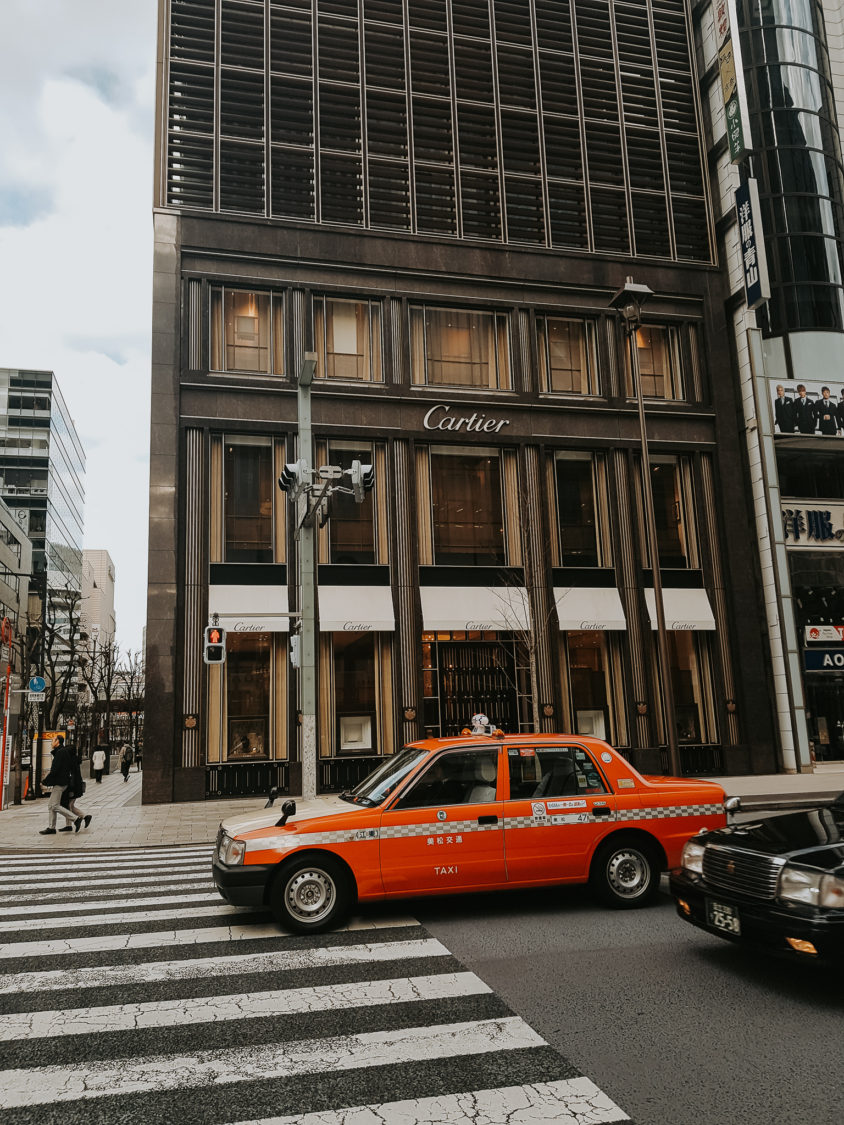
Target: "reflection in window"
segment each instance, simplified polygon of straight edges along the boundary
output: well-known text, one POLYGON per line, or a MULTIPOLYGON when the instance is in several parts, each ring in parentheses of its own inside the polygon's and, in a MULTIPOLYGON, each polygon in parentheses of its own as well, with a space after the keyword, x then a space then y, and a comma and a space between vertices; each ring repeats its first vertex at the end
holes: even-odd
POLYGON ((411 309, 412 379, 415 384, 422 384, 490 389, 509 389, 511 385, 509 357, 509 336, 506 315, 416 307, 411 309))
POLYGON ((691 564, 688 555, 688 545, 680 468, 677 457, 652 457, 650 461, 651 483, 660 566, 666 568, 686 568, 691 564))
POLYGON ((684 631, 669 631, 667 635, 674 700, 678 742, 683 743, 697 743, 714 741, 714 732, 707 699, 711 696, 711 684, 704 684, 709 675, 707 645, 706 638, 684 631))
POLYGON ((365 381, 379 381, 381 377, 381 343, 380 308, 376 303, 322 298, 315 298, 314 303, 314 337, 319 359, 318 373, 325 378, 365 381))
POLYGON ((574 718, 576 732, 606 740, 611 738, 610 711, 608 683, 608 664, 605 634, 598 631, 571 631, 566 634, 572 714, 574 718))
POLYGON ((588 322, 547 317, 539 317, 537 323, 540 368, 543 390, 550 392, 589 395, 598 394, 598 387, 595 366, 594 327, 588 322))
POLYGON ((225 562, 261 563, 273 561, 272 533, 273 519, 273 480, 271 439, 239 437, 225 439, 224 468, 224 492, 225 562))
MULTIPOLYGON (((675 328, 651 326, 641 327, 636 334, 642 395, 646 397, 660 398, 669 400, 682 399, 684 394, 682 382, 678 333, 675 328)), ((627 392, 629 397, 634 397, 636 392, 628 369, 627 376, 627 392)))
POLYGON ((497 450, 490 450, 467 453, 434 447, 431 451, 431 469, 434 557, 435 564, 495 566, 505 564, 505 549, 500 462, 497 450))
POLYGON ((283 296, 260 292, 229 289, 211 289, 211 371, 236 371, 262 374, 283 373, 283 296))
MULTIPOLYGON (((375 489, 365 495, 364 501, 360 504, 356 503, 353 496, 335 492, 331 499, 329 527, 330 562, 337 564, 371 564, 376 562, 375 551, 375 489)), ((329 447, 329 464, 346 469, 351 467, 352 461, 357 460, 364 464, 372 464, 374 454, 371 446, 352 446, 347 443, 331 443, 329 447)))
POLYGON ((334 633, 333 638, 333 661, 337 748, 337 753, 346 754, 372 752, 376 730, 376 635, 372 633, 334 633))
POLYGON ((226 637, 227 657, 225 666, 227 729, 227 760, 265 759, 269 757, 270 673, 270 633, 239 633, 229 632, 226 637))
POLYGON ((557 505, 560 547, 560 563, 564 566, 596 567, 600 565, 598 543, 593 462, 593 455, 585 452, 563 452, 556 455, 555 464, 557 491, 557 505))

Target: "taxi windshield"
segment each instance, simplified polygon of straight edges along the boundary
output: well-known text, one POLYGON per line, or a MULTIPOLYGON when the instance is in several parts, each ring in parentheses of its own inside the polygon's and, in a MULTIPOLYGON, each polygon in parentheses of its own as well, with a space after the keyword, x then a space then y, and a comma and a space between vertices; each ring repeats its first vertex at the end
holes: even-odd
POLYGON ((408 773, 427 755, 427 751, 422 749, 408 748, 395 755, 388 758, 371 774, 349 793, 347 799, 356 803, 371 806, 376 806, 392 793, 408 773))

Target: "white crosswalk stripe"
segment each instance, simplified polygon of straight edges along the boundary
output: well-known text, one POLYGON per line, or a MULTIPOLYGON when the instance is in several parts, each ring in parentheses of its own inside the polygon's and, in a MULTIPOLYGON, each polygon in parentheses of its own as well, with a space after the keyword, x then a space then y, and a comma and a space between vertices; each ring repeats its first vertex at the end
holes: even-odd
POLYGON ((150 1121, 196 1125, 229 1121, 247 1125, 429 1125, 433 1121, 457 1125, 562 1122, 579 1125, 630 1121, 623 1111, 555 1052, 477 976, 460 966, 448 949, 395 907, 365 910, 338 932, 303 939, 285 933, 262 911, 230 907, 217 895, 210 877, 211 847, 196 849, 139 849, 134 852, 90 852, 45 863, 44 854, 0 856, 0 933, 15 939, 0 945, 0 1124, 56 1119, 64 1125, 141 1125, 150 1121))

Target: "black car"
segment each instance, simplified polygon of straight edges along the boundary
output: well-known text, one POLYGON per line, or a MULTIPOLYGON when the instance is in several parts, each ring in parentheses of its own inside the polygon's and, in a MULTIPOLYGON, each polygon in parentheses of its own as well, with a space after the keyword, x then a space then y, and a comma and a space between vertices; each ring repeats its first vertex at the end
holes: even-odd
POLYGON ((680 918, 728 940, 774 953, 839 962, 844 951, 844 793, 830 804, 706 832, 692 838, 683 848, 681 869, 671 873, 670 885, 680 918))

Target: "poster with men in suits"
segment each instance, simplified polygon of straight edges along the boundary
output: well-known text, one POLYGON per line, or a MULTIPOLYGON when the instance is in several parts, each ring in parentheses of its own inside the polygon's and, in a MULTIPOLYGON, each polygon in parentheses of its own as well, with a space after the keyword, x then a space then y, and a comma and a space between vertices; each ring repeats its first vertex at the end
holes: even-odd
POLYGON ((844 438, 844 384, 831 382, 809 386, 802 383, 788 385, 780 383, 775 384, 772 401, 775 435, 805 435, 844 438))

